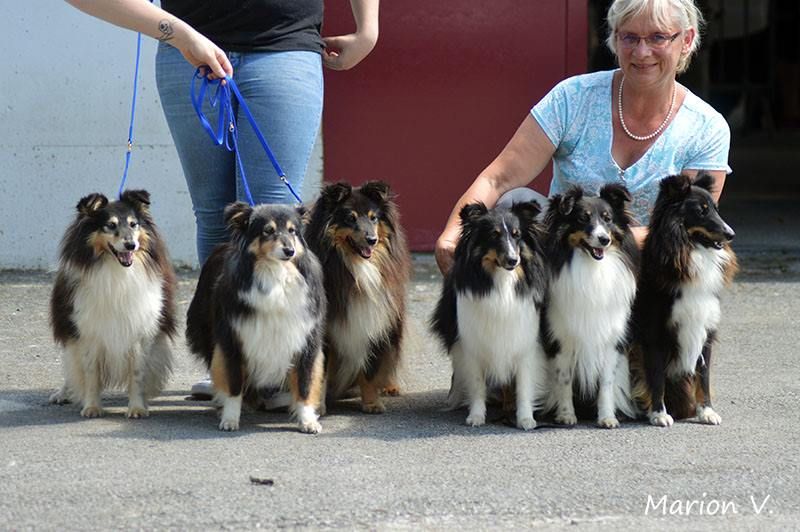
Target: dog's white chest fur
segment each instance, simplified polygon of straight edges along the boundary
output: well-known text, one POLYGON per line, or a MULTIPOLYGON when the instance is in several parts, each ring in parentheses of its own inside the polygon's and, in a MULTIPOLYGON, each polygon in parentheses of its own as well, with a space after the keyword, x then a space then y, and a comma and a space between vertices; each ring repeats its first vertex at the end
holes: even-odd
POLYGON ((497 382, 506 383, 516 374, 520 359, 524 356, 535 356, 539 326, 539 317, 532 295, 521 296, 516 293, 515 286, 518 277, 515 273, 498 268, 494 275, 494 287, 488 295, 479 297, 471 293, 459 293, 457 297, 457 309, 459 341, 462 345, 465 355, 477 358, 487 377, 497 382))
POLYGON ((82 276, 77 272, 71 272, 78 280, 73 301, 73 320, 79 332, 80 340, 87 345, 102 346, 110 357, 122 359, 140 342, 154 338, 158 332, 159 320, 163 303, 161 279, 147 271, 143 263, 137 259, 130 268, 124 268, 113 259, 106 258, 82 276))
POLYGON ((719 295, 724 285, 724 267, 731 258, 726 250, 719 250, 697 246, 690 254, 691 281, 681 285, 680 296, 673 305, 670 323, 676 329, 679 351, 678 356, 668 368, 668 374, 673 375, 693 374, 709 332, 716 329, 721 318, 719 295))
POLYGON ((396 314, 378 268, 369 261, 356 261, 350 268, 359 290, 357 294, 348 301, 347 311, 342 316, 332 317, 329 325, 330 337, 342 359, 340 363, 341 382, 347 381, 355 376, 365 365, 370 344, 380 340, 388 334, 396 314))
POLYGON ((278 263, 261 267, 254 272, 254 281, 250 290, 237 294, 241 299, 253 308, 254 312, 248 316, 234 320, 233 325, 241 340, 249 379, 257 386, 277 385, 283 382, 295 358, 307 345, 309 336, 320 317, 314 316, 308 303, 308 284, 292 263, 278 263))
POLYGON ((550 299, 547 311, 551 331, 565 353, 574 353, 577 371, 576 375, 584 391, 592 390, 596 385, 604 357, 611 356, 615 351, 616 345, 626 334, 632 303, 636 290, 636 282, 634 274, 626 264, 618 251, 612 248, 608 250, 603 260, 597 261, 581 250, 576 250, 570 263, 557 272, 550 285, 550 299))

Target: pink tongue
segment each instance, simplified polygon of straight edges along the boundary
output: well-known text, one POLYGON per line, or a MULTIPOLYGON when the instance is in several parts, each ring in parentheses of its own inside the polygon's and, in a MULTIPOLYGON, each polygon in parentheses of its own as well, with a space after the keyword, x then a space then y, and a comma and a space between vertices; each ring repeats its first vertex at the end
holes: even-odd
POLYGON ((372 249, 370 248, 362 248, 360 251, 361 256, 364 258, 370 258, 372 253, 372 249))
POLYGON ((132 263, 133 257, 133 253, 131 252, 123 252, 118 254, 119 259, 121 263, 128 265, 132 263))

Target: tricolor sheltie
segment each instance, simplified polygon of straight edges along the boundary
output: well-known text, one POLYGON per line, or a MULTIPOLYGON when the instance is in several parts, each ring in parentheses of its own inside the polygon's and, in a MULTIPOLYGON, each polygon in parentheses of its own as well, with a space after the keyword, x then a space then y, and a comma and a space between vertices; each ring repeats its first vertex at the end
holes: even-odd
POLYGON ((489 210, 481 203, 465 205, 460 211, 461 235, 455 250, 453 267, 445 276, 442 293, 431 320, 431 327, 449 352, 453 367, 453 377, 449 400, 451 407, 468 406, 467 426, 480 426, 485 424, 487 385, 508 387, 516 393, 516 425, 525 430, 536 428, 533 412, 535 403, 540 399, 545 368, 544 357, 538 338, 540 322, 539 314, 546 291, 547 276, 544 255, 540 244, 541 228, 535 219, 541 210, 537 202, 515 203, 511 208, 501 207, 489 210))
POLYGON ((583 399, 597 400, 597 425, 606 428, 618 427, 617 410, 633 418, 634 410, 631 402, 627 353, 630 313, 635 294, 639 252, 630 228, 631 219, 625 207, 631 198, 626 188, 618 184, 609 184, 600 189, 599 196, 586 196, 580 187, 574 187, 564 194, 551 197, 545 220, 547 234, 545 247, 551 276, 541 324, 542 343, 550 361, 549 392, 545 409, 555 409, 555 422, 570 425, 577 423, 573 399, 573 390, 583 399))
POLYGON ((387 184, 373 180, 355 189, 345 182, 325 186, 313 208, 306 235, 310 247, 318 256, 325 272, 324 285, 329 307, 325 339, 329 396, 334 399, 341 397, 354 386, 359 386, 363 412, 381 413, 386 410, 380 396, 382 391, 395 386, 396 373, 400 362, 405 325, 405 294, 410 275, 410 257, 392 194, 387 184))
POLYGON ((719 425, 722 419, 712 408, 710 385, 711 352, 720 318, 720 294, 724 286, 730 283, 737 269, 736 257, 729 245, 735 234, 721 217, 711 195, 714 177, 702 173, 694 183, 689 177, 682 175, 667 177, 661 182, 642 256, 642 270, 634 310, 634 345, 632 351, 632 368, 637 379, 635 394, 653 426, 671 426, 674 418, 697 416, 701 423, 719 425))
POLYGON ((259 404, 259 389, 281 387, 287 380, 292 396, 292 411, 303 433, 319 433, 318 411, 323 393, 324 364, 322 346, 325 303, 320 265, 314 254, 307 249, 302 233, 305 208, 273 205, 251 206, 238 202, 225 207, 224 216, 232 236, 230 242, 217 247, 202 268, 195 294, 188 311, 186 337, 191 350, 209 369, 218 400, 223 402, 219 430, 238 431, 243 398, 250 404, 259 404))
POLYGON ((66 232, 61 243, 59 266, 51 298, 50 319, 55 340, 65 348, 63 363, 65 381, 61 389, 50 397, 50 403, 79 402, 82 406, 81 415, 85 417, 103 416, 100 396, 104 388, 127 387, 128 399, 127 418, 139 418, 148 416, 147 400, 160 392, 170 375, 172 364, 171 341, 175 331, 174 306, 175 276, 163 242, 149 212, 150 195, 144 190, 128 190, 116 201, 110 202, 102 194, 91 194, 81 199, 77 206, 77 216, 66 232))

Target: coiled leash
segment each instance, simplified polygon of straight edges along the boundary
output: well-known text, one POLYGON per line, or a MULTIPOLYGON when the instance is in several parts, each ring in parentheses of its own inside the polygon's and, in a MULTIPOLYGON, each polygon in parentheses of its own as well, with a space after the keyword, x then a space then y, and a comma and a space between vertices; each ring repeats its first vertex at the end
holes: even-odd
POLYGON ((233 97, 235 97, 268 157, 279 178, 287 187, 298 203, 303 202, 286 177, 285 173, 281 168, 233 79, 229 76, 225 77, 225 85, 220 79, 210 80, 198 68, 193 75, 190 92, 193 105, 201 124, 215 144, 235 153, 237 162, 241 173, 243 187, 248 201, 251 206, 255 204, 251 194, 238 148, 238 128, 233 108, 233 97), (202 105, 207 93, 210 106, 218 109, 216 131, 202 111, 202 105), (217 85, 212 95, 208 89, 210 85, 217 85))
MULTIPOLYGON (((241 174, 243 186, 249 205, 255 205, 248 183, 238 147, 238 129, 233 108, 231 91, 237 99, 240 108, 251 125, 279 178, 287 187, 299 204, 303 202, 294 189, 281 168, 234 81, 230 76, 225 76, 226 84, 222 84, 220 79, 210 80, 201 74, 199 67, 194 73, 191 84, 191 100, 200 121, 214 143, 234 152, 241 174), (209 102, 212 108, 219 106, 216 133, 202 111, 202 103, 210 84, 217 86, 213 96, 209 95, 209 102), (199 94, 196 89, 198 79, 200 82, 199 94)), ((117 196, 121 198, 128 176, 133 146, 133 137, 141 51, 141 33, 137 33, 137 42, 131 110, 124 169, 117 196)))

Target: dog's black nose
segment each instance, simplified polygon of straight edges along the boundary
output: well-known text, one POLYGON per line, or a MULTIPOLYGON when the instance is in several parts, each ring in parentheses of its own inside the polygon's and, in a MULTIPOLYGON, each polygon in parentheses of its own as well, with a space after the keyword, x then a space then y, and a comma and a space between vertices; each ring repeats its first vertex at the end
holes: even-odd
POLYGON ((294 248, 288 247, 283 247, 283 252, 286 257, 292 257, 295 253, 295 252, 294 248))
POLYGON ((735 231, 734 233, 733 229, 728 226, 727 226, 723 234, 728 241, 729 241, 733 240, 735 236, 735 231))
POLYGON ((610 243, 610 239, 608 236, 604 235, 600 235, 599 237, 598 235, 598 240, 601 245, 604 246, 608 245, 610 243))
POLYGON ((365 238, 368 245, 373 246, 377 244, 378 240, 378 237, 369 235, 365 238))
POLYGON ((125 242, 124 245, 125 249, 130 250, 128 251, 133 251, 136 247, 135 243, 131 242, 125 242))
POLYGON ((514 256, 507 256, 505 261, 505 265, 507 269, 511 270, 515 268, 518 265, 519 261, 518 257, 514 256))

